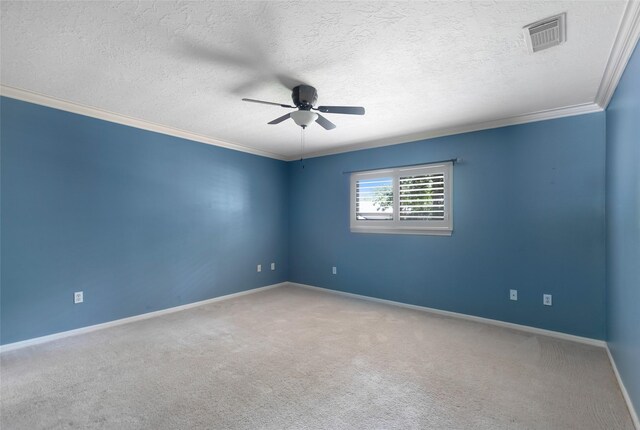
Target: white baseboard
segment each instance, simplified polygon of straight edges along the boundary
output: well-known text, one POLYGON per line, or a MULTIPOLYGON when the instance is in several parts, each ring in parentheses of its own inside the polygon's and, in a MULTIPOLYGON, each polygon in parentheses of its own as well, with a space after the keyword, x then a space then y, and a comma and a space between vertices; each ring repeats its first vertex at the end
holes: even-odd
POLYGON ((450 317, 493 325, 517 330, 535 334, 549 336, 561 339, 599 347, 606 348, 606 343, 605 341, 543 329, 512 323, 486 318, 448 311, 432 308, 377 298, 335 290, 303 284, 297 283, 289 282, 290 285, 308 289, 312 289, 339 295, 402 307, 450 317))
POLYGON ((239 292, 165 309, 72 330, 3 345, 0 345, 0 353, 40 344, 68 337, 104 329, 156 317, 242 296, 287 285, 380 303, 466 320, 508 328, 535 334, 548 336, 604 348, 607 353, 616 378, 636 429, 640 430, 640 421, 619 373, 615 362, 605 341, 578 336, 512 323, 480 317, 388 300, 298 283, 290 282, 283 282, 266 286, 239 292))
POLYGON ((541 335, 549 336, 595 346, 607 348, 606 341, 594 339, 512 323, 481 317, 399 302, 319 287, 293 282, 283 282, 275 284, 239 292, 165 309, 142 314, 94 325, 12 343, 0 345, 0 353, 76 335, 81 334, 155 317, 237 297, 287 285, 320 291, 355 298, 402 307, 477 322, 499 326, 541 335))
POLYGON ((40 344, 68 337, 91 332, 134 322, 193 308, 216 302, 222 301, 286 285, 287 281, 282 283, 274 284, 204 300, 160 310, 98 324, 62 332, 3 345, 0 345, 0 354, 6 352, 26 347, 40 344))
POLYGON ((634 425, 636 430, 640 430, 640 420, 629 395, 619 373, 614 359, 607 344, 606 344, 606 350, 612 367, 622 394, 625 401, 630 414, 634 425))

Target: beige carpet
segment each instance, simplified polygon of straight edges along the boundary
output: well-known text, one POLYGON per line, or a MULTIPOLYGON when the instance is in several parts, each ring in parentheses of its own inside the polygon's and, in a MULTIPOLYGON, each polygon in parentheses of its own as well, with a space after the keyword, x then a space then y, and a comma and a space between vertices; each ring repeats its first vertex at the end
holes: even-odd
POLYGON ((604 349, 452 318, 287 286, 159 317, 1 354, 1 429, 191 429, 583 429, 634 429, 604 349))

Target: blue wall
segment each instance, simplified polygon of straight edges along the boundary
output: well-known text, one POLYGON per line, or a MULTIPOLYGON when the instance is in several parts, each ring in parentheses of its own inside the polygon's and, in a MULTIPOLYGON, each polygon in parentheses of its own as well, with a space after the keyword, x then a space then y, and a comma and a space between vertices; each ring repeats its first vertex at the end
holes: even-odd
POLYGON ((288 258, 286 238, 288 234, 287 166, 283 162, 128 127, 6 98, 1 98, 1 257, 1 343, 8 343, 188 303, 288 280, 288 258), (84 290, 85 303, 73 305, 73 291, 84 290), (278 269, 272 273, 267 266, 273 260, 278 269), (256 273, 257 263, 262 263, 265 271, 256 273))
POLYGON ((602 339, 605 333, 605 232, 604 207, 605 113, 601 113, 471 133, 308 160, 286 163, 127 127, 9 99, 2 98, 2 250, 1 342, 9 343, 288 280, 602 339), (454 233, 452 237, 402 235, 354 234, 349 232, 349 176, 345 171, 442 160, 457 157, 464 160, 454 168, 454 233), (255 264, 278 263, 278 271, 255 272, 255 264), (83 289, 86 303, 73 306, 72 292, 83 289), (542 306, 542 293, 554 294, 554 307, 542 306), (507 300, 510 287, 520 290, 517 303, 507 300), (330 275, 333 265, 338 266, 338 275, 330 275))
POLYGON ((300 162, 290 163, 291 226, 290 231, 291 281, 516 323, 604 340, 605 328, 605 112, 445 137, 406 144, 309 159, 302 170, 300 162), (464 160, 454 166, 454 232, 451 237, 349 233, 349 175, 342 172, 456 158, 464 160), (542 293, 553 294, 553 307, 542 305, 542 293), (509 288, 519 289, 519 301, 508 301, 509 288), (333 265, 338 266, 338 275, 330 274, 333 265))
POLYGON ((607 110, 607 284, 607 335, 610 349, 627 390, 637 411, 640 411, 640 48, 636 47, 635 51, 618 86, 613 98, 607 110))

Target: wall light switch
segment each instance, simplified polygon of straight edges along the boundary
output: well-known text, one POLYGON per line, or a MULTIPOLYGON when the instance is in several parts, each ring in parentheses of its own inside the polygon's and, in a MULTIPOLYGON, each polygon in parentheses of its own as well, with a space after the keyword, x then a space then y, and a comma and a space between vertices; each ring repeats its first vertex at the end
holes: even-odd
POLYGON ((74 304, 84 303, 83 302, 83 292, 81 291, 74 293, 74 304))
POLYGON ((338 267, 334 266, 332 268, 332 272, 335 276, 337 273, 337 268, 338 267))
POLYGON ((262 269, 261 264, 258 264, 257 267, 257 272, 261 272, 262 269))
POLYGON ((510 292, 510 300, 515 301, 519 300, 518 299, 518 291, 514 289, 511 289, 510 292))
POLYGON ((552 295, 550 294, 544 294, 543 297, 543 304, 547 306, 552 306, 552 295))
POLYGON ((271 269, 272 271, 275 270, 275 263, 271 263, 271 269))

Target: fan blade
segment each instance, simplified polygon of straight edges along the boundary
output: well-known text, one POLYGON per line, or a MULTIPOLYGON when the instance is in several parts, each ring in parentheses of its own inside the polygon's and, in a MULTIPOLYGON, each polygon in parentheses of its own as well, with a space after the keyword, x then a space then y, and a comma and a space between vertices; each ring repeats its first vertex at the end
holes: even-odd
POLYGON ((283 104, 272 102, 263 101, 254 99, 243 98, 242 100, 248 102, 263 104, 272 105, 288 108, 295 108, 295 106, 294 106, 283 104))
POLYGON ((364 107, 350 106, 318 106, 315 110, 326 113, 348 114, 357 115, 364 115, 365 111, 364 107))
POLYGON ((290 113, 289 113, 285 115, 284 115, 269 122, 268 124, 277 124, 282 122, 285 120, 290 118, 290 113))
POLYGON ((318 114, 318 118, 316 120, 317 123, 327 130, 330 130, 336 128, 336 125, 334 124, 324 117, 318 114))

